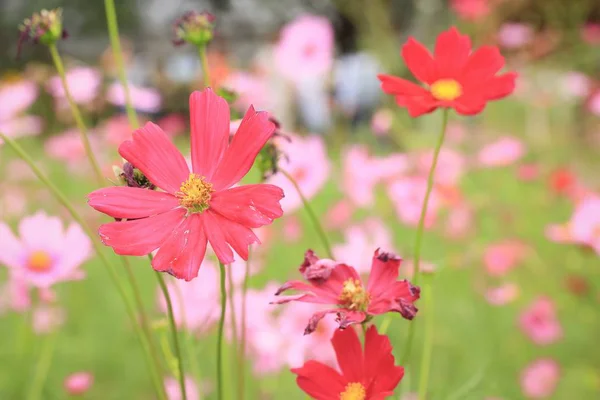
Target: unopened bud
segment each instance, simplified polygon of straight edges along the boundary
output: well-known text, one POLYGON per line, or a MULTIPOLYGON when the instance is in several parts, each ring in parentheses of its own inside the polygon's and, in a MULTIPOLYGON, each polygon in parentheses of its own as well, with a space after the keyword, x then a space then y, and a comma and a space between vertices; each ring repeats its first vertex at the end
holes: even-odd
POLYGON ((185 42, 190 43, 196 46, 205 46, 213 39, 215 20, 215 16, 210 13, 205 11, 203 12, 189 11, 175 21, 173 28, 175 36, 173 43, 178 46, 184 44, 185 42))
POLYGON ((18 44, 18 53, 23 42, 29 41, 35 44, 40 43, 47 45, 51 45, 55 43, 59 40, 67 37, 67 32, 63 29, 62 18, 62 9, 58 8, 53 10, 43 10, 38 13, 34 13, 30 18, 25 19, 19 27, 20 34, 18 44))

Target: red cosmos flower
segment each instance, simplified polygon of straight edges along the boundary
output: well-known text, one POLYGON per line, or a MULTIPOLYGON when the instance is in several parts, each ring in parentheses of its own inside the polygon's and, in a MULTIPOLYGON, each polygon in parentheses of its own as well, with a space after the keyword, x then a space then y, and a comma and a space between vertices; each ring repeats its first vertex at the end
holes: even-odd
POLYGON ((341 373, 326 365, 312 360, 308 361, 300 368, 290 370, 297 375, 297 384, 306 393, 313 398, 320 400, 382 400, 392 395, 395 388, 401 380, 404 374, 404 368, 400 366, 395 366, 390 342, 387 336, 379 335, 374 324, 366 332, 364 352, 357 334, 354 329, 339 330, 335 332, 331 341, 336 354, 341 373))
POLYGON ((281 304, 293 301, 336 305, 336 308, 317 312, 311 317, 305 330, 305 334, 310 334, 315 330, 319 321, 326 315, 330 313, 336 313, 340 328, 345 328, 352 324, 364 322, 372 316, 389 312, 398 312, 406 319, 413 319, 417 311, 413 303, 420 297, 420 289, 411 284, 406 280, 397 281, 401 259, 390 253, 381 252, 378 248, 374 253, 368 284, 364 286, 358 273, 353 267, 327 259, 319 259, 311 249, 306 252, 304 262, 300 267, 300 271, 309 284, 299 281, 288 281, 277 291, 276 296, 289 289, 302 291, 302 294, 285 296, 272 304, 281 304))
POLYGON ((165 192, 132 187, 110 187, 91 192, 88 203, 97 210, 115 218, 128 220, 105 224, 100 227, 99 233, 104 244, 112 247, 117 254, 141 256, 159 249, 152 262, 153 269, 163 271, 188 281, 196 277, 209 241, 220 262, 228 264, 234 261, 232 249, 244 259, 248 258, 248 245, 260 242, 251 229, 269 224, 284 213, 279 203, 284 196, 282 189, 274 185, 258 184, 233 187, 250 169, 256 156, 276 129, 266 112, 257 112, 250 106, 230 144, 229 141, 230 110, 227 102, 209 89, 190 95, 191 125, 191 155, 193 168, 191 172, 184 158, 160 127, 150 122, 133 133, 133 140, 124 141, 119 148, 119 154, 138 169, 154 184, 165 192))
POLYGON ((500 99, 512 93, 515 87, 516 73, 511 72, 500 75, 495 75, 504 65, 505 61, 496 46, 483 46, 472 53, 471 42, 468 36, 461 34, 453 27, 438 36, 433 57, 423 45, 411 37, 402 48, 402 56, 413 75, 428 87, 424 87, 404 79, 387 75, 378 75, 383 91, 395 96, 397 104, 408 109, 410 116, 415 117, 431 112, 439 107, 455 109, 459 114, 472 115, 481 112, 488 101, 500 99))

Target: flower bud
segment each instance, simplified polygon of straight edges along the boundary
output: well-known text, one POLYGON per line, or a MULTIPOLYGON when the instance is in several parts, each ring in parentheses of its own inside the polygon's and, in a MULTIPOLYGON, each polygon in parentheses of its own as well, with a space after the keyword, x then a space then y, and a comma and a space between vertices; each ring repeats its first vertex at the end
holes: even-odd
POLYGON ((213 39, 215 16, 205 11, 203 12, 189 11, 175 21, 173 28, 175 36, 173 43, 177 46, 184 44, 186 42, 190 43, 196 46, 205 46, 213 39))
POLYGON ((51 45, 55 43, 59 40, 67 37, 67 32, 63 29, 62 18, 62 9, 58 8, 53 10, 43 10, 39 13, 35 13, 29 18, 25 19, 19 27, 20 34, 18 42, 18 54, 23 42, 29 41, 35 44, 40 43, 47 45, 51 45))

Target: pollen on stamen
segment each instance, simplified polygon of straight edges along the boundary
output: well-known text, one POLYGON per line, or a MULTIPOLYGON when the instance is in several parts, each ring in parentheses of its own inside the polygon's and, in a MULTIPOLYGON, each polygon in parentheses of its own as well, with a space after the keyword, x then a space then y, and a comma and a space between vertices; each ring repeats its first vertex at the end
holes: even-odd
POLYGON ((342 305, 352 310, 365 311, 367 310, 370 300, 370 296, 368 292, 364 290, 361 281, 358 279, 349 278, 343 283, 343 287, 339 297, 342 305))
POLYGON ((340 393, 340 400, 365 400, 366 396, 366 392, 365 388, 361 383, 357 382, 352 382, 347 384, 345 388, 344 392, 340 393))
POLYGON ((209 204, 213 190, 212 184, 206 181, 204 177, 191 173, 186 181, 182 183, 180 188, 176 195, 182 207, 186 208, 189 212, 196 213, 202 212, 209 208, 209 204))
POLYGON ((450 79, 441 79, 431 84, 431 92, 434 98, 438 100, 450 101, 454 100, 462 95, 462 86, 456 80, 450 79))

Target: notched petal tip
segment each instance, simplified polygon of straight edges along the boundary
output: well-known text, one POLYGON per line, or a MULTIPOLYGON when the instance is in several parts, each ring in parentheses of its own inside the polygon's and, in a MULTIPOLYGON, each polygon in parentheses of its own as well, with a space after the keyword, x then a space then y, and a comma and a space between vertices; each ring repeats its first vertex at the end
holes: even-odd
POLYGON ((381 248, 379 248, 375 250, 374 257, 378 259, 379 261, 386 262, 393 261, 398 262, 402 261, 402 258, 398 256, 394 253, 393 252, 389 252, 381 251, 381 248))

